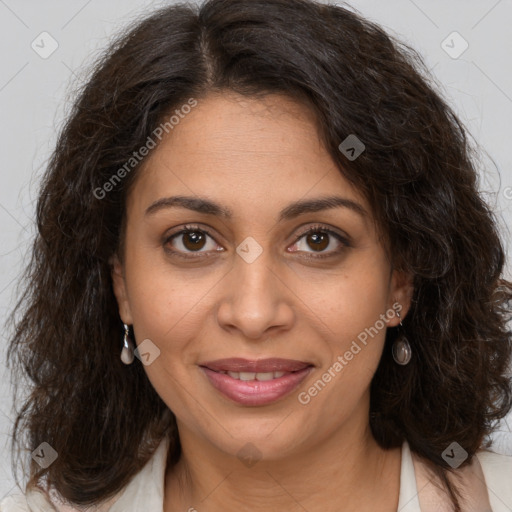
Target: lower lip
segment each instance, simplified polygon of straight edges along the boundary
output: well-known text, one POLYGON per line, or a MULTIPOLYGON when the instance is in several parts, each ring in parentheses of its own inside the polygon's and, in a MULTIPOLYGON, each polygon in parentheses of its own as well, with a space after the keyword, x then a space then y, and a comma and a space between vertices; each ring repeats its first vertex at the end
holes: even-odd
POLYGON ((211 384, 226 397, 240 404, 247 406, 254 406, 265 405, 276 401, 284 397, 296 389, 311 371, 313 367, 308 367, 302 370, 290 373, 278 378, 268 381, 244 381, 231 378, 228 374, 219 373, 205 367, 201 367, 211 384))

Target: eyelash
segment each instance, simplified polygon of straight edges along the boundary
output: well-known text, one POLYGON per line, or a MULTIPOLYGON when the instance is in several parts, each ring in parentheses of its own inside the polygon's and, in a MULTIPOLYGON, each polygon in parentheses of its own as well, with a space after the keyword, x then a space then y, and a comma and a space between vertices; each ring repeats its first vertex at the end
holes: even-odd
MULTIPOLYGON (((340 242, 342 243, 341 248, 331 251, 326 254, 321 253, 317 254, 305 253, 307 254, 306 258, 316 260, 332 257, 340 253, 346 248, 352 246, 347 239, 338 233, 324 226, 319 225, 315 225, 300 233, 294 240, 292 245, 296 244, 301 239, 308 234, 321 232, 332 236, 340 242)), ((197 225, 186 225, 180 230, 165 238, 164 242, 164 246, 180 235, 192 232, 198 232, 206 235, 213 239, 215 239, 208 229, 206 229, 197 225)), ((193 256, 187 255, 179 251, 166 247, 166 250, 173 255, 186 259, 196 259, 206 257, 209 255, 207 254, 198 252, 196 253, 192 252, 187 254, 198 254, 193 256)))

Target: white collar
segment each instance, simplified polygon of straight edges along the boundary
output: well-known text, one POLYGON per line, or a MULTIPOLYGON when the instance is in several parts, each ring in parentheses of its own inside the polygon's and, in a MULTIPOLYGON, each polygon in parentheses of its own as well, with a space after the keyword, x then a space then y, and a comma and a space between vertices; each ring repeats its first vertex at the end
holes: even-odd
POLYGON ((139 512, 144 510, 157 511, 163 511, 164 501, 164 492, 165 476, 169 443, 169 437, 165 436, 151 458, 142 469, 123 490, 120 496, 111 508, 106 509, 110 512, 139 512))
POLYGON ((421 511, 418 497, 418 493, 414 466, 408 442, 404 441, 402 445, 400 484, 398 511, 401 512, 417 512, 421 511))

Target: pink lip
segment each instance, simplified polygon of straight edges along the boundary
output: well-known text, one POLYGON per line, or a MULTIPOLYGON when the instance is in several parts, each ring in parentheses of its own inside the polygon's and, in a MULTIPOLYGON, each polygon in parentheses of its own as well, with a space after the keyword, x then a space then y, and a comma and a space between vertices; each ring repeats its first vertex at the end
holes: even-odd
POLYGON ((201 364, 200 367, 212 385, 225 396, 233 401, 246 406, 256 406, 265 405, 277 401, 292 392, 307 376, 313 368, 311 364, 299 361, 279 359, 269 359, 257 361, 250 361, 243 359, 227 359, 201 364), (281 377, 267 381, 260 381, 256 380, 244 381, 232 378, 222 371, 263 373, 264 372, 283 371, 287 373, 281 377))

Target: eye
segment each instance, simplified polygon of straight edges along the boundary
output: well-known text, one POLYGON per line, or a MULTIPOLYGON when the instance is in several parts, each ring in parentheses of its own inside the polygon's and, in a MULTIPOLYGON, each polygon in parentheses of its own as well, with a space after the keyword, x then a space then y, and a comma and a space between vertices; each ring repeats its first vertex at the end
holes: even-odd
POLYGON ((340 253, 347 247, 350 247, 350 244, 346 237, 330 229, 320 225, 316 225, 309 228, 298 236, 295 240, 294 245, 295 249, 292 249, 292 252, 301 251, 309 253, 309 258, 322 258, 331 257, 340 253), (321 254, 313 254, 309 251, 305 250, 306 247, 312 248, 312 253, 319 253, 321 254), (331 250, 326 251, 329 247, 331 250))
POLYGON ((218 251, 222 250, 214 243, 210 243, 210 247, 208 247, 208 238, 213 239, 208 230, 194 225, 186 225, 183 229, 167 237, 164 242, 166 249, 174 255, 185 258, 197 258, 193 255, 189 256, 187 254, 197 253, 202 254, 211 250, 218 251), (206 251, 201 250, 206 248, 206 251), (172 249, 169 245, 173 247, 172 249))
MULTIPOLYGON (((291 252, 304 252, 308 254, 307 258, 325 258, 334 256, 342 252, 346 247, 350 247, 350 243, 346 237, 324 226, 316 225, 309 228, 296 237, 291 252), (307 247, 312 248, 312 251, 308 251, 307 247)), ((215 251, 223 251, 224 249, 217 245, 209 231, 196 225, 186 225, 184 228, 176 232, 165 238, 164 245, 167 251, 176 256, 189 259, 207 256, 206 252, 215 251), (208 239, 212 240, 208 248, 208 239)))

